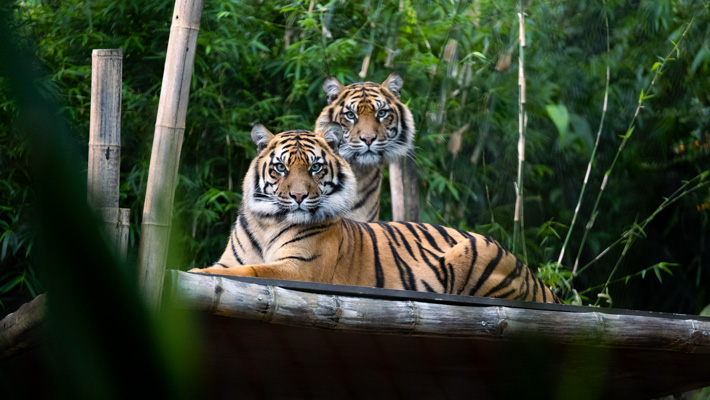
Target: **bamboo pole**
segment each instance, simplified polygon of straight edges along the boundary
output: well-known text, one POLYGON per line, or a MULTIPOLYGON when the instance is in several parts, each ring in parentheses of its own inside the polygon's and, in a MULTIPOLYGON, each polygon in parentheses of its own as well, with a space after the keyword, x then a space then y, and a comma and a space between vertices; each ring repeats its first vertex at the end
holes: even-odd
POLYGON ((417 169, 414 157, 414 151, 410 150, 407 156, 389 164, 390 189, 391 193, 393 221, 404 221, 417 222, 420 220, 419 215, 419 195, 417 179, 417 169))
MULTIPOLYGON (((417 222, 420 220, 419 213, 419 194, 417 178, 418 174, 414 153, 414 150, 410 150, 406 157, 388 164, 389 172, 390 190, 392 205, 392 219, 395 221, 406 221, 417 222)), ((391 49, 387 47, 387 58, 385 62, 385 68, 392 68, 394 64, 394 57, 396 53, 399 41, 399 19, 393 27, 394 34, 391 49)), ((399 1, 399 11, 402 12, 404 8, 404 1, 399 1)))
POLYGON ((108 241, 112 246, 120 259, 125 262, 127 243, 130 213, 130 209, 119 209, 120 162, 121 148, 121 114, 122 60, 123 54, 121 49, 93 49, 92 54, 92 71, 89 148, 87 182, 89 204, 96 209, 104 225, 108 241))
POLYGON ((394 300, 346 295, 324 294, 245 282, 212 275, 201 275, 172 270, 171 289, 168 297, 171 306, 239 318, 260 320, 277 324, 350 332, 456 338, 514 342, 528 341, 533 338, 542 342, 603 347, 671 351, 685 353, 710 354, 710 321, 698 319, 675 319, 651 316, 607 313, 595 311, 570 312, 499 306, 475 306, 444 304, 414 300, 394 300))
POLYGON ((522 1, 519 1, 519 10, 518 14, 519 24, 519 61, 518 65, 519 77, 519 91, 518 114, 519 118, 518 167, 517 180, 515 183, 515 189, 516 195, 514 217, 514 230, 513 253, 518 253, 518 242, 521 246, 523 255, 523 261, 527 261, 527 255, 525 243, 524 222, 524 211, 523 184, 525 157, 525 129, 527 122, 526 107, 526 87, 524 71, 524 49, 526 45, 525 40, 525 27, 522 1))
POLYGON ((177 0, 175 4, 162 84, 154 136, 142 223, 142 229, 138 260, 139 274, 139 285, 149 307, 155 310, 159 309, 167 257, 175 189, 181 149, 184 134, 189 91, 203 4, 203 0, 177 0))

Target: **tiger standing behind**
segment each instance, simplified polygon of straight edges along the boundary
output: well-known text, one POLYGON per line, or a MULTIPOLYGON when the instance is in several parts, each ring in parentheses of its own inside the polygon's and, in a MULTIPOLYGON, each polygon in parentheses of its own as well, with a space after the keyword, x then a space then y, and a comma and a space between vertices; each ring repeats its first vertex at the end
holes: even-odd
POLYGON ((560 302, 530 269, 491 238, 472 233, 430 224, 402 222, 364 223, 342 218, 352 206, 356 183, 351 167, 337 152, 343 133, 339 124, 328 124, 319 135, 308 131, 288 131, 274 136, 261 125, 255 126, 251 135, 260 153, 251 163, 243 183, 243 200, 226 248, 220 260, 214 266, 204 269, 194 269, 189 272, 272 278, 339 284, 505 298, 544 302, 560 302))
POLYGON ((323 89, 327 97, 328 104, 322 111, 316 122, 316 132, 322 131, 330 122, 338 122, 345 131, 343 141, 340 145, 338 152, 350 165, 355 175, 357 182, 356 198, 352 209, 345 217, 362 222, 370 222, 379 220, 381 181, 385 164, 406 156, 413 147, 415 132, 413 117, 407 106, 400 101, 403 80, 398 73, 393 71, 381 85, 373 82, 364 82, 343 86, 335 77, 329 77, 324 81, 323 89))

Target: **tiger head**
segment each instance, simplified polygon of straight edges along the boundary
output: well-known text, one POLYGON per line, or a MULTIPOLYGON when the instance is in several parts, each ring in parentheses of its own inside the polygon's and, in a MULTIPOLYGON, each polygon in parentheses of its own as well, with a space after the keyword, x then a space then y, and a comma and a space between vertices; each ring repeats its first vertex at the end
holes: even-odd
POLYGON ((373 82, 356 83, 344 87, 335 77, 326 78, 323 89, 327 96, 328 105, 321 113, 316 124, 316 130, 324 129, 330 122, 336 122, 343 127, 344 136, 338 153, 355 166, 371 166, 384 164, 405 156, 412 146, 415 132, 413 118, 409 109, 399 100, 403 81, 398 73, 393 71, 381 85, 373 82))
POLYGON ((251 132, 252 140, 256 143, 259 154, 251 163, 243 184, 244 199, 248 210, 257 217, 274 219, 276 223, 284 220, 290 223, 297 224, 317 223, 330 218, 341 216, 351 208, 356 186, 356 181, 348 164, 337 152, 338 145, 342 141, 343 133, 338 124, 330 124, 319 134, 303 130, 293 130, 274 135, 262 125, 256 125, 251 132))

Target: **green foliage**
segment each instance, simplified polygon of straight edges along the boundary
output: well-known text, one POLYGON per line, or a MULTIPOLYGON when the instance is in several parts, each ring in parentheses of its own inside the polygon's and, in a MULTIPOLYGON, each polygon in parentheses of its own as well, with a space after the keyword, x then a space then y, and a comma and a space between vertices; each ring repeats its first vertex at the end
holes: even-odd
MULTIPOLYGON (((673 192, 708 169, 710 158, 710 21, 708 6, 702 0, 565 1, 527 2, 525 64, 527 91, 526 167, 524 173, 525 239, 528 262, 570 302, 596 302, 597 292, 583 292, 594 287, 616 306, 694 313, 710 302, 709 236, 710 190, 707 186, 673 192), (586 194, 564 258, 556 263, 573 216, 603 110, 608 64, 610 79, 606 114, 586 194), (641 266, 678 264, 673 275, 663 276, 663 286, 641 278, 641 266), (622 142, 626 143, 609 178, 597 210, 592 211, 592 202, 622 142), (581 267, 593 263, 572 280, 570 274, 579 248, 581 267), (612 243, 625 244, 625 231, 638 241, 624 253, 612 243), (694 22, 682 40, 681 35, 692 17, 694 22), (590 218, 594 227, 581 239, 590 218), (630 126, 640 100, 644 106, 630 126), (609 25, 609 53, 607 49, 606 19, 609 25)), ((253 123, 263 123, 273 131, 311 127, 325 102, 320 85, 329 74, 347 84, 358 81, 365 57, 371 56, 365 79, 380 82, 394 69, 405 79, 402 97, 415 116, 423 220, 492 235, 511 249, 517 165, 518 99, 517 42, 517 1, 436 2, 332 1, 281 0, 267 1, 206 1, 198 42, 174 214, 173 245, 185 260, 179 268, 208 265, 219 257, 236 214, 242 178, 255 151, 248 134, 253 123)), ((28 43, 34 44, 47 75, 41 86, 45 92, 65 105, 60 114, 75 134, 72 144, 86 155, 88 137, 91 49, 121 47, 124 51, 121 207, 131 207, 131 252, 136 251, 161 78, 173 3, 162 1, 34 1, 13 2, 14 26, 28 43)), ((31 183, 31 157, 15 122, 15 99, 7 95, 0 77, 0 199, 1 251, 0 302, 26 299, 42 289, 43 278, 34 271, 32 206, 36 200, 31 183)), ((382 219, 390 219, 388 185, 384 184, 382 219)))

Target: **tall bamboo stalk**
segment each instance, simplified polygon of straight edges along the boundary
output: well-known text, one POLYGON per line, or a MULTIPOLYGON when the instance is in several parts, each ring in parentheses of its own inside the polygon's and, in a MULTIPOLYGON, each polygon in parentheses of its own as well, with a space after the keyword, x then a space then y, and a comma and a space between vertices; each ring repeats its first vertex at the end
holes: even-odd
POLYGON ((527 255, 525 243, 523 212, 524 214, 523 193, 523 179, 525 155, 525 128, 527 121, 526 111, 525 107, 526 101, 526 87, 524 71, 524 62, 525 32, 524 15, 522 5, 522 1, 519 1, 519 10, 518 14, 519 24, 519 60, 518 64, 519 78, 519 99, 518 106, 519 126, 518 130, 519 134, 518 149, 518 169, 517 180, 515 184, 516 196, 514 216, 513 252, 517 254, 517 248, 519 241, 522 247, 523 257, 527 261, 527 255))
MULTIPOLYGON (((410 150, 406 157, 388 164, 389 171, 390 189, 392 205, 392 219, 395 221, 411 221, 416 222, 420 220, 419 213, 419 193, 417 179, 418 175, 414 151, 410 150)), ((394 62, 394 58, 399 40, 399 20, 393 29, 394 33, 394 37, 391 41, 393 44, 392 49, 387 49, 388 55, 385 64, 385 68, 391 68, 394 62)), ((404 3, 400 0, 399 7, 400 13, 404 7, 404 3)))
POLYGON ((203 0, 177 0, 174 9, 156 122, 142 223, 142 228, 139 252, 139 283, 144 297, 149 307, 156 311, 159 307, 168 251, 175 189, 181 149, 184 134, 189 90, 203 4, 203 0))
POLYGON ((95 208, 104 224, 108 240, 119 257, 124 261, 126 257, 130 209, 119 209, 121 136, 120 129, 121 121, 122 49, 94 49, 92 53, 92 76, 89 149, 87 183, 89 204, 95 208))

